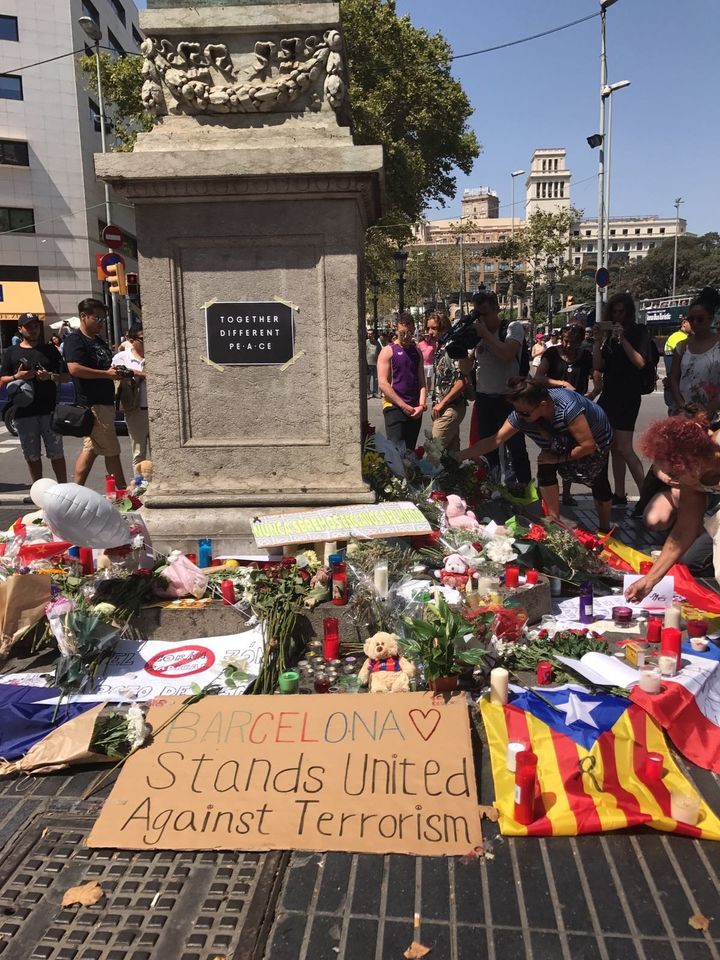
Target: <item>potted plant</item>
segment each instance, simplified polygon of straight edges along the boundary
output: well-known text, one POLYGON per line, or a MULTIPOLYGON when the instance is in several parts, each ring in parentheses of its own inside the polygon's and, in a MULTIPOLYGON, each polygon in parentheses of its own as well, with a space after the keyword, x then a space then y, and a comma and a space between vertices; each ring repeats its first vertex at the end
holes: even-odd
POLYGON ((430 689, 440 692, 456 689, 458 677, 463 667, 480 665, 486 657, 486 651, 476 646, 473 625, 448 605, 441 594, 435 603, 428 603, 425 608, 425 620, 403 618, 405 636, 402 642, 406 657, 421 661, 430 689))

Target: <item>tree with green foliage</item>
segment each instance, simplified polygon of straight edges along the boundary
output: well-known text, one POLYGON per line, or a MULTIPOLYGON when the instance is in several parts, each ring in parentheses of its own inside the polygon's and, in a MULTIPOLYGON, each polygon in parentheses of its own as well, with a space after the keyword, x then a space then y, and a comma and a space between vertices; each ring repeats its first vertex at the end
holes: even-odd
MULTIPOLYGON (((628 292, 638 299, 654 297, 664 297, 672 295, 674 248, 674 238, 667 238, 645 257, 630 263, 619 272, 614 288, 628 292)), ((678 237, 677 277, 676 292, 694 291, 706 286, 720 287, 720 234, 712 232, 699 237, 686 235, 678 237)))
MULTIPOLYGON (((141 99, 142 79, 142 58, 135 56, 120 57, 107 53, 100 53, 100 66, 103 94, 115 144, 110 146, 116 150, 128 152, 132 150, 138 133, 151 129, 153 120, 145 110, 141 99)), ((87 77, 88 87, 97 97, 97 83, 96 60, 95 55, 87 56, 79 57, 80 66, 87 77)))

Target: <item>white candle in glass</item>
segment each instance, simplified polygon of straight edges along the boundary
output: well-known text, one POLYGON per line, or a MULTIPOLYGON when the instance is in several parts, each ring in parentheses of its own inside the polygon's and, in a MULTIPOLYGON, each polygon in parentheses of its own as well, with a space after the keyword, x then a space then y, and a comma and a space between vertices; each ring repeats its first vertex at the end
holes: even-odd
POLYGON ((374 567, 374 584, 376 593, 382 598, 387 598, 389 591, 389 568, 387 562, 377 562, 374 567))
POLYGON ((524 743, 516 741, 509 741, 507 749, 506 762, 507 770, 512 773, 516 773, 517 754, 528 749, 524 743))
POLYGON ((660 693, 661 687, 661 674, 659 668, 652 666, 643 666, 639 672, 639 688, 645 692, 651 694, 656 694, 660 693))
POLYGON ((664 626, 679 629, 681 628, 681 611, 679 606, 675 605, 671 605, 666 608, 664 619, 664 626))
POLYGON ((506 705, 508 701, 508 696, 509 674, 507 670, 500 667, 496 667, 491 670, 490 679, 490 700, 492 704, 506 705))
POLYGON ((660 655, 658 658, 658 665, 661 675, 667 677, 675 676, 677 669, 677 655, 660 655))
POLYGON ((672 790, 671 795, 671 817, 677 821, 691 825, 697 825, 700 816, 701 802, 699 797, 678 792, 672 790))

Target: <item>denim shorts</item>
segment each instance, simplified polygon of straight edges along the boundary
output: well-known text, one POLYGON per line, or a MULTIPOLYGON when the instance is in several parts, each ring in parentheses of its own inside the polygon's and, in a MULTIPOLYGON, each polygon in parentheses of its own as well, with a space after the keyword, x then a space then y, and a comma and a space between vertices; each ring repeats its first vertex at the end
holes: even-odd
POLYGON ((47 459, 54 460, 63 458, 63 437, 51 429, 51 414, 35 416, 16 417, 14 421, 24 457, 28 461, 35 462, 41 460, 41 437, 44 442, 47 459))

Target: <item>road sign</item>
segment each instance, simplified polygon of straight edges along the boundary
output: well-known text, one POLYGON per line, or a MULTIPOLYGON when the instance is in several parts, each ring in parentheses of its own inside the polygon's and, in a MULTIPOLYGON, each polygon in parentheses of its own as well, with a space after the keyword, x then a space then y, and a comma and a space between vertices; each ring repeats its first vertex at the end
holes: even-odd
POLYGON ((602 289, 608 285, 610 281, 610 276, 609 271, 606 267, 602 267, 597 270, 595 276, 595 280, 598 287, 602 289))
POLYGON ((123 245, 124 239, 123 234, 120 228, 113 224, 109 224, 102 230, 102 241, 111 249, 118 249, 123 245))
POLYGON ((107 268, 114 264, 120 264, 125 267, 125 260, 122 255, 114 253, 107 253, 109 254, 99 255, 99 264, 105 272, 105 276, 107 276, 107 268))

